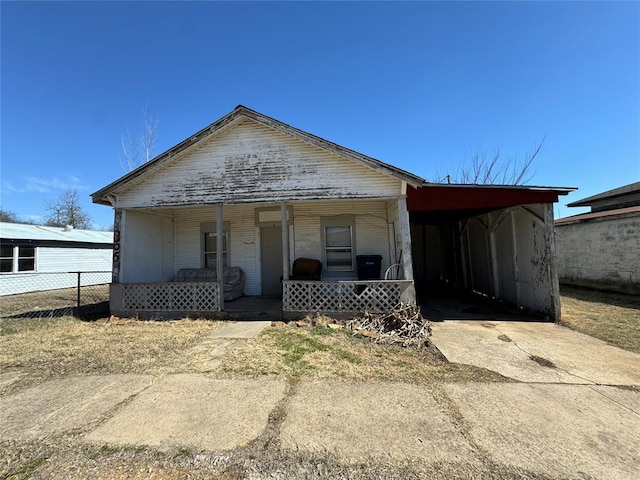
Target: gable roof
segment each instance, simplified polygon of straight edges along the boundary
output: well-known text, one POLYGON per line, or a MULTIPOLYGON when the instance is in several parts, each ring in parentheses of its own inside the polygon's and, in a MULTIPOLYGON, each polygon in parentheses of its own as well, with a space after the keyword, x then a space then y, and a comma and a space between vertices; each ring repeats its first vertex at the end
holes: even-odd
POLYGON ((425 180, 411 173, 306 132, 250 109, 239 104, 233 111, 158 156, 91 195, 94 203, 109 205, 108 196, 117 189, 138 178, 147 174, 172 159, 177 155, 243 119, 250 119, 258 123, 286 134, 307 143, 331 152, 351 161, 405 181, 410 185, 418 187, 423 184, 425 180))
POLYGON ((600 201, 607 200, 640 192, 640 182, 636 182, 627 185, 606 191, 574 202, 568 204, 569 207, 589 206, 600 201))

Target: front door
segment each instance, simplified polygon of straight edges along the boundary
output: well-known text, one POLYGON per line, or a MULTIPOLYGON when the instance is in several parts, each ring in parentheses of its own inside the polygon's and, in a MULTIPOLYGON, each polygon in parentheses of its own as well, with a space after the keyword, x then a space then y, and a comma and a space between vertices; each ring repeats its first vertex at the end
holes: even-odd
POLYGON ((282 231, 279 225, 274 227, 261 227, 260 232, 261 264, 262 295, 277 296, 282 296, 282 287, 281 283, 283 258, 282 255, 282 231))

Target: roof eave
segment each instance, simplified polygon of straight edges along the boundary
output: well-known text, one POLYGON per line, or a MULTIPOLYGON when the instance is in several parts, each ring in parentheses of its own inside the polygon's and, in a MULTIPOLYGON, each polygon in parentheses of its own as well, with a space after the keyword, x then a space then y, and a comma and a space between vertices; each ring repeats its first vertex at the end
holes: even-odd
POLYGON ((636 182, 603 192, 583 199, 578 200, 566 205, 570 207, 585 207, 590 206, 594 203, 601 201, 617 198, 632 194, 640 190, 640 182, 636 182))
POLYGON ((480 189, 484 188, 489 189, 512 189, 536 191, 546 191, 558 193, 560 195, 566 195, 579 189, 576 187, 559 187, 545 186, 523 185, 493 184, 448 184, 425 182, 421 187, 433 187, 440 188, 444 187, 459 188, 465 188, 469 189, 471 188, 480 189))

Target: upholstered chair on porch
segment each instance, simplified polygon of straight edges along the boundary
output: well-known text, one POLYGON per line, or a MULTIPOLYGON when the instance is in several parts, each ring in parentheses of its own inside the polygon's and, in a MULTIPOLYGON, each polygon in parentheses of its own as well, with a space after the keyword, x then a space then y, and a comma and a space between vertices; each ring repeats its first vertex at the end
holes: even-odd
POLYGON ((312 280, 319 281, 321 280, 322 264, 320 261, 314 259, 304 258, 298 258, 293 262, 292 273, 290 279, 293 280, 312 280))

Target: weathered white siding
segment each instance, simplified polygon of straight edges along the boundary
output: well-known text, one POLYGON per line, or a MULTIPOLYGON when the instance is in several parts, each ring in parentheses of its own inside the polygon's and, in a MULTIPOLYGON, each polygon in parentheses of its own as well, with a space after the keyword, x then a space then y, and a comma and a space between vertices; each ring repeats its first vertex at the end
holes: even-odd
POLYGON ((174 271, 173 250, 173 219, 166 215, 160 215, 144 212, 127 210, 123 212, 122 229, 126 234, 122 236, 120 262, 120 282, 124 283, 145 282, 156 282, 172 280, 174 271))
POLYGON ((118 208, 149 206, 182 206, 220 203, 240 203, 294 199, 353 198, 373 198, 398 196, 401 191, 401 180, 337 155, 250 120, 245 121, 219 133, 190 150, 183 152, 154 171, 127 185, 128 190, 118 192, 118 208))
MULTIPOLYGON (((259 295, 256 271, 256 232, 254 210, 254 206, 246 205, 228 205, 223 208, 223 222, 229 223, 229 241, 228 256, 230 265, 239 267, 245 272, 245 281, 244 294, 249 295, 259 295)), ((196 208, 175 209, 175 271, 184 268, 200 268, 204 266, 203 249, 203 236, 201 232, 201 224, 205 223, 216 222, 216 207, 200 207, 196 208)))
MULTIPOLYGON (((356 255, 379 255, 383 256, 381 272, 382 276, 386 269, 391 263, 395 263, 395 249, 390 240, 390 222, 387 216, 387 202, 383 200, 357 201, 352 200, 338 201, 312 202, 294 205, 294 210, 295 223, 294 228, 294 258, 305 257, 321 260, 323 255, 321 237, 321 217, 326 216, 355 215, 356 255)), ((338 277, 342 279, 357 279, 357 271, 353 271, 352 275, 338 277)), ((328 280, 335 278, 329 272, 323 272, 323 279, 328 280)))
MULTIPOLYGON (((321 217, 328 216, 355 215, 356 255, 382 255, 382 275, 388 266, 397 260, 394 246, 393 221, 387 221, 387 201, 379 199, 372 200, 335 200, 287 203, 292 207, 293 216, 290 225, 290 255, 291 263, 300 256, 322 260, 321 217)), ((262 208, 265 204, 255 205, 225 205, 223 209, 223 223, 229 227, 229 265, 241 267, 245 274, 244 295, 257 295, 261 294, 259 232, 255 218, 257 208, 262 208)), ((181 268, 200 268, 204 266, 201 224, 216 222, 216 208, 212 206, 192 208, 180 208, 172 210, 174 217, 174 262, 172 276, 181 268)), ((357 279, 357 270, 350 274, 339 279, 357 279)), ((324 279, 333 278, 325 272, 324 279)), ((168 280, 158 278, 154 281, 168 280)))
POLYGON ((640 214, 634 214, 596 218, 578 223, 556 225, 556 238, 558 261, 558 272, 561 283, 606 289, 630 293, 640 294, 640 214))

